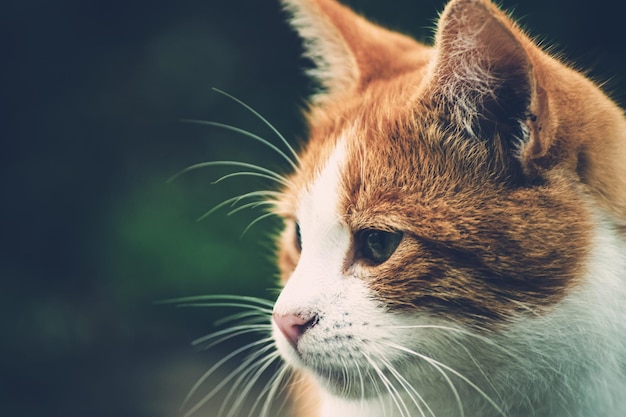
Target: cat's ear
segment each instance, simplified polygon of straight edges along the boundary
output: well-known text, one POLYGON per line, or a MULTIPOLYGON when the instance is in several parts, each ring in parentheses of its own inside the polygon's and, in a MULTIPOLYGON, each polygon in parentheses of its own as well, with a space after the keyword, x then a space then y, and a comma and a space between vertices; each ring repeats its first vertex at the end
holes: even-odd
POLYGON ((313 62, 314 68, 308 72, 322 86, 322 91, 312 98, 317 103, 336 96, 353 94, 374 80, 391 78, 400 73, 414 69, 416 64, 425 62, 427 58, 423 53, 429 48, 408 37, 385 29, 372 23, 341 4, 334 0, 282 0, 283 5, 291 17, 290 23, 304 40, 305 55, 313 62))
POLYGON ((446 7, 439 20, 435 43, 436 54, 431 69, 431 73, 427 88, 435 101, 443 104, 453 123, 461 126, 477 137, 496 138, 501 142, 496 144, 503 154, 514 154, 523 158, 537 158, 545 154, 549 145, 544 141, 551 136, 551 119, 548 99, 538 79, 533 57, 541 52, 504 13, 487 0, 453 0, 446 7))

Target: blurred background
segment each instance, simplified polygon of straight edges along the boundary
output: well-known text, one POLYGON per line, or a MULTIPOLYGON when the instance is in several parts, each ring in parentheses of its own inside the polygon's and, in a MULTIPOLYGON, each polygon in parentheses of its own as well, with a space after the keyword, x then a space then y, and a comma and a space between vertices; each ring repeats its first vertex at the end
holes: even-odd
MULTIPOLYGON (((158 300, 204 294, 243 294, 273 299, 276 285, 271 236, 281 224, 274 219, 265 219, 241 236, 246 226, 262 212, 248 209, 229 216, 224 209, 197 223, 201 214, 227 198, 272 185, 257 178, 241 177, 210 184, 230 170, 216 167, 190 172, 167 184, 168 177, 191 164, 219 159, 245 161, 287 173, 289 168, 276 154, 245 136, 211 127, 182 123, 180 119, 203 119, 236 125, 279 143, 271 130, 240 105, 210 89, 215 86, 241 99, 265 116, 295 145, 305 132, 300 110, 313 85, 300 73, 309 63, 300 58, 300 41, 286 25, 277 0, 184 1, 3 0, 0 16, 1 86, 0 137, 1 141, 0 364, 0 416, 178 416, 181 401, 198 378, 236 345, 227 343, 204 352, 193 348, 190 341, 216 330, 213 321, 234 311, 226 309, 184 309, 153 303, 158 300)), ((621 14, 610 1, 502 0, 527 29, 606 85, 605 89, 622 105, 626 97, 626 49, 621 14)), ((353 0, 348 3, 379 22, 428 41, 442 0, 353 0)), ((199 390, 204 394, 230 370, 226 367, 199 390)), ((215 406, 209 404, 196 415, 215 416, 215 406)))

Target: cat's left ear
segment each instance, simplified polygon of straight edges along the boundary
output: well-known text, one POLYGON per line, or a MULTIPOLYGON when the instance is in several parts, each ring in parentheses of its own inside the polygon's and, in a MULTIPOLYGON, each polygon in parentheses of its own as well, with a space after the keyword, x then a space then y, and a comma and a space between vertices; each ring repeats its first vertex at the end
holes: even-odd
POLYGON ((439 20, 435 43, 435 55, 427 88, 434 101, 443 105, 455 124, 464 128, 476 137, 497 138, 501 143, 494 144, 501 149, 504 157, 513 154, 527 160, 539 158, 545 155, 548 150, 554 127, 548 97, 542 86, 542 75, 538 57, 545 54, 514 24, 512 20, 488 0, 452 0, 446 7, 439 20))
POLYGON ((354 94, 375 80, 388 79, 424 64, 430 57, 429 48, 406 36, 383 28, 367 20, 335 0, 282 0, 284 7, 291 16, 290 23, 304 40, 305 55, 313 62, 314 68, 307 72, 322 86, 322 91, 313 97, 314 104, 319 104, 327 100, 354 94))

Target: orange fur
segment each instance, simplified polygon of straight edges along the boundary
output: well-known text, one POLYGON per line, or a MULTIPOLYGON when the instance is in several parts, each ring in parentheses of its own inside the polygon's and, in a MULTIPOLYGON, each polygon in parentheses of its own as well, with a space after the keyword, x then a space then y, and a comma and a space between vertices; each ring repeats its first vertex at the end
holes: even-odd
MULTIPOLYGON (((543 314, 580 283, 588 261, 594 214, 587 207, 601 207, 611 214, 616 227, 626 228, 626 122, 622 111, 589 80, 543 51, 494 5, 485 0, 453 0, 442 14, 433 48, 372 24, 333 0, 284 0, 294 15, 303 14, 307 20, 296 26, 304 33, 308 26, 322 25, 326 30, 316 45, 346 56, 333 56, 320 78, 327 91, 316 96, 308 113, 309 139, 299 171, 292 176, 293 188, 286 189, 277 211, 288 220, 278 248, 283 282, 288 280, 300 257, 294 246, 294 222, 298 193, 314 180, 342 135, 347 138, 348 160, 342 180, 342 207, 345 221, 352 231, 387 228, 405 231, 405 240, 389 263, 374 267, 347 261, 354 274, 363 278, 390 309, 406 309, 439 314, 486 331, 485 321, 496 326, 517 314, 543 314), (506 93, 513 103, 511 108, 489 96, 495 92, 506 93), (332 77, 337 65, 348 65, 339 82, 332 77), (473 84, 472 75, 485 77, 479 86, 473 84), (478 140, 479 132, 489 140, 478 140), (522 135, 526 141, 518 147, 522 135)), ((293 396, 298 417, 316 416, 314 384, 304 383, 293 396)))

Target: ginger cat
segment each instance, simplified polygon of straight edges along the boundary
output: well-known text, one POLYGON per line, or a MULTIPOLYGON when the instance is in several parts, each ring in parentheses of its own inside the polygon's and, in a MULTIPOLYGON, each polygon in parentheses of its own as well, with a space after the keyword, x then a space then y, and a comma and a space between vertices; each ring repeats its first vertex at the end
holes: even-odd
POLYGON ((334 0, 282 0, 294 26, 304 40, 307 53, 316 66, 310 73, 323 86, 308 108, 309 140, 298 158, 297 170, 284 180, 273 210, 286 221, 277 245, 283 288, 272 310, 273 339, 283 362, 297 375, 287 387, 293 417, 626 417, 626 120, 623 112, 593 82, 539 48, 508 16, 488 0, 451 0, 439 18, 433 47, 375 25, 334 0))
POLYGON ((284 287, 273 309, 275 343, 286 363, 305 377, 291 389, 295 417, 400 416, 617 417, 626 416, 626 120, 623 112, 588 79, 541 50, 498 8, 486 0, 452 0, 441 14, 433 47, 374 25, 334 0, 284 0, 291 22, 304 39, 308 56, 317 64, 312 73, 325 89, 313 98, 308 113, 309 141, 276 209, 287 223, 280 239, 279 257, 284 287))

